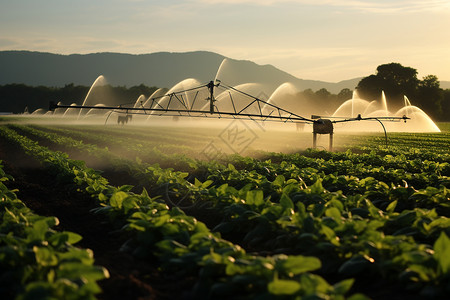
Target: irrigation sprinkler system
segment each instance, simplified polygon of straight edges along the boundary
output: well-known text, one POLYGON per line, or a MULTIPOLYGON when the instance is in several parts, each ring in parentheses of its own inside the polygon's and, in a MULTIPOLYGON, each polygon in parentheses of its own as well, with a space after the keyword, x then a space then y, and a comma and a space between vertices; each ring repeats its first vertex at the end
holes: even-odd
MULTIPOLYGON (((384 131, 386 146, 387 144, 387 133, 382 121, 405 121, 410 118, 405 115, 401 117, 379 116, 381 117, 363 117, 359 114, 355 117, 350 118, 328 117, 313 115, 309 119, 284 109, 278 106, 260 99, 231 86, 225 84, 218 80, 191 88, 174 92, 169 92, 161 96, 151 98, 151 103, 145 107, 141 102, 139 107, 129 107, 133 104, 124 104, 116 106, 66 105, 61 105, 51 101, 49 105, 49 110, 52 111, 59 108, 109 110, 110 112, 106 118, 105 125, 112 113, 116 113, 125 114, 125 116, 119 116, 118 122, 126 123, 130 118, 131 115, 152 115, 156 116, 191 117, 233 119, 241 119, 266 122, 267 121, 313 124, 313 147, 316 148, 317 134, 330 134, 329 148, 332 152, 333 146, 334 123, 340 123, 357 121, 376 120, 382 125, 384 131), (215 90, 221 90, 228 94, 228 100, 232 107, 231 111, 220 110, 216 104, 217 100, 215 96, 215 90), (230 91, 234 92, 248 99, 243 108, 236 108, 239 107, 230 91), (210 105, 203 105, 199 110, 198 105, 200 100, 207 100, 210 105), (193 99, 189 102, 187 98, 187 93, 193 93, 193 99), (199 99, 206 93, 208 95, 206 99, 199 99)), ((221 102, 226 100, 222 98, 221 102)))

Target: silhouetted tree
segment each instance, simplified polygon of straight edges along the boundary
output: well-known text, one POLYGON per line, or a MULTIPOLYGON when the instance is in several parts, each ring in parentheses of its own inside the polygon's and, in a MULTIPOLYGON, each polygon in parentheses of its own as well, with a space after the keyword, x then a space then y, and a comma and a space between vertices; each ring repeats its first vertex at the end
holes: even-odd
POLYGON ((399 97, 403 98, 403 95, 410 96, 410 97, 414 95, 417 86, 419 82, 417 78, 417 70, 409 67, 405 67, 398 63, 392 63, 388 64, 381 65, 377 67, 377 76, 381 81, 383 83, 383 87, 386 94, 392 97, 399 97))
MULTIPOLYGON (((30 113, 39 108, 47 109, 50 101, 62 103, 68 105, 72 103, 82 104, 90 88, 85 86, 76 86, 73 84, 68 84, 61 88, 40 86, 36 87, 29 86, 22 84, 9 84, 0 86, 0 111, 12 112, 17 113, 22 113, 27 106, 30 113)), ((105 99, 108 99, 108 103, 112 105, 117 105, 127 103, 134 103, 138 97, 142 94, 148 97, 158 88, 154 87, 149 87, 141 85, 127 89, 125 86, 113 87, 109 85, 95 87, 92 91, 95 97, 101 102, 105 99)))
POLYGON ((443 90, 443 94, 441 106, 442 106, 442 116, 440 120, 443 121, 450 121, 450 89, 445 89, 447 90, 443 90))
POLYGON ((315 94, 313 90, 311 89, 307 89, 302 92, 301 93, 302 96, 306 99, 315 99, 315 94))
POLYGON ((418 87, 417 97, 418 105, 434 119, 442 119, 443 112, 442 105, 443 95, 443 91, 440 87, 440 83, 436 75, 427 75, 419 82, 418 87))
POLYGON ((315 93, 318 98, 322 98, 322 99, 326 100, 331 94, 327 89, 323 88, 315 92, 315 93))
POLYGON ((344 88, 338 93, 337 98, 338 101, 342 102, 352 98, 353 97, 353 93, 352 90, 348 89, 349 88, 344 88))
POLYGON ((358 84, 357 88, 361 97, 368 100, 379 99, 382 91, 384 91, 391 107, 397 109, 403 106, 403 96, 405 95, 409 98, 413 105, 417 105, 433 118, 437 120, 449 120, 450 117, 444 114, 448 109, 448 92, 444 92, 441 88, 437 76, 433 75, 427 75, 421 80, 417 79, 417 70, 409 67, 405 67, 398 63, 391 63, 378 66, 376 74, 365 77, 358 84))
POLYGON ((386 96, 389 100, 390 104, 397 107, 403 104, 403 96, 405 95, 411 99, 415 97, 419 81, 417 78, 417 70, 409 67, 405 67, 398 63, 391 63, 378 66, 376 74, 363 78, 358 84, 357 88, 361 97, 372 100, 373 99, 379 99, 382 91, 384 91, 386 96))
POLYGON ((383 83, 380 78, 375 75, 370 75, 370 76, 363 78, 358 84, 357 89, 359 94, 362 98, 370 100, 377 99, 379 98, 383 89, 383 83))

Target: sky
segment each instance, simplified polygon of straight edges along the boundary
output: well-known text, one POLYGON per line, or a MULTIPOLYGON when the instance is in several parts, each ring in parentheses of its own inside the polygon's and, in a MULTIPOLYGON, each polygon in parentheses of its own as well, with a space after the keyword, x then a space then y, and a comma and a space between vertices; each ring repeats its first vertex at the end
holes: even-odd
POLYGON ((378 65, 394 62, 417 69, 419 79, 430 74, 435 75, 441 80, 450 81, 450 0, 251 0, 189 0, 185 1, 163 0, 39 0, 0 0, 0 50, 27 50, 67 54, 79 53, 114 52, 137 54, 160 52, 212 51, 234 59, 250 60, 262 65, 270 64, 299 78, 334 82, 374 74, 378 65))

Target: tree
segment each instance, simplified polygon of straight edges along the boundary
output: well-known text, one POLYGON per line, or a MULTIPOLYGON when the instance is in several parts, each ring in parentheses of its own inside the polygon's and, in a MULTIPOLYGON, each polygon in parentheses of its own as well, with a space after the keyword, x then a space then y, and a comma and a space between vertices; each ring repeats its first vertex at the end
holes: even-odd
POLYGON ((326 100, 331 94, 327 89, 323 88, 315 92, 316 96, 322 99, 326 100))
POLYGON ((357 88, 360 94, 364 98, 373 99, 377 99, 381 96, 381 91, 384 91, 386 96, 389 100, 390 104, 398 108, 403 104, 403 97, 405 94, 409 98, 414 98, 416 94, 419 81, 417 78, 417 70, 409 67, 405 67, 398 63, 391 63, 378 66, 376 74, 363 78, 358 84, 357 88))
MULTIPOLYGON (((67 106, 73 103, 82 104, 91 87, 84 86, 76 86, 73 84, 67 84, 63 87, 59 88, 42 86, 34 87, 21 84, 11 84, 7 85, 0 85, 0 111, 19 113, 23 113, 26 106, 31 113, 38 108, 48 108, 49 102, 52 101, 56 103, 60 101, 67 106)), ((143 93, 147 98, 158 88, 154 87, 148 87, 142 84, 128 89, 123 86, 114 87, 109 85, 98 86, 92 89, 90 95, 98 103, 107 103, 111 105, 117 105, 127 103, 134 104, 138 96, 143 93)))
POLYGON ((443 90, 442 107, 442 118, 439 120, 446 121, 450 121, 450 89, 445 89, 447 90, 443 90))
POLYGON ((377 76, 383 84, 384 90, 386 94, 390 94, 390 96, 399 96, 403 97, 403 95, 409 96, 413 96, 419 81, 417 78, 417 70, 409 67, 405 67, 398 63, 392 63, 388 64, 384 64, 377 67, 377 76))
POLYGON ((381 80, 380 79, 380 78, 375 75, 370 75, 370 76, 363 78, 358 84, 357 89, 360 96, 361 97, 365 99, 372 100, 379 98, 383 89, 383 85, 381 80))
POLYGON ((442 103, 444 94, 442 89, 440 88, 440 84, 438 78, 434 75, 427 75, 419 82, 418 87, 417 97, 418 105, 434 119, 441 119, 443 114, 442 103))
POLYGON ((315 94, 313 90, 309 88, 310 89, 307 89, 302 92, 302 96, 307 99, 313 99, 315 98, 315 94))
POLYGON ((347 88, 344 88, 339 92, 337 96, 337 100, 342 102, 352 98, 353 96, 353 91, 347 88))

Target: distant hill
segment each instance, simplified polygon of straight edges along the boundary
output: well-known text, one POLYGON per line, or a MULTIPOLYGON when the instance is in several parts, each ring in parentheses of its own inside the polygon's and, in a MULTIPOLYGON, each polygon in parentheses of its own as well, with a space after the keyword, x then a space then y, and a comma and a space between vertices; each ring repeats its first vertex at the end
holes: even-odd
POLYGON ((450 89, 450 81, 440 81, 440 87, 443 89, 450 89))
POLYGON ((104 53, 63 55, 48 53, 24 51, 0 51, 0 85, 15 83, 21 83, 33 86, 41 85, 59 87, 70 84, 90 86, 99 75, 103 75, 112 86, 132 86, 143 84, 150 86, 165 87, 169 88, 187 78, 194 78, 202 82, 207 82, 214 79, 218 73, 218 78, 229 85, 233 85, 252 82, 261 83, 272 89, 285 82, 291 82, 300 90, 309 89, 316 90, 324 88, 333 93, 337 93, 344 88, 354 89, 361 78, 357 78, 336 83, 301 79, 295 77, 270 65, 259 65, 250 61, 235 60, 216 53, 203 51, 180 53, 163 52, 137 55, 114 53, 104 53))

